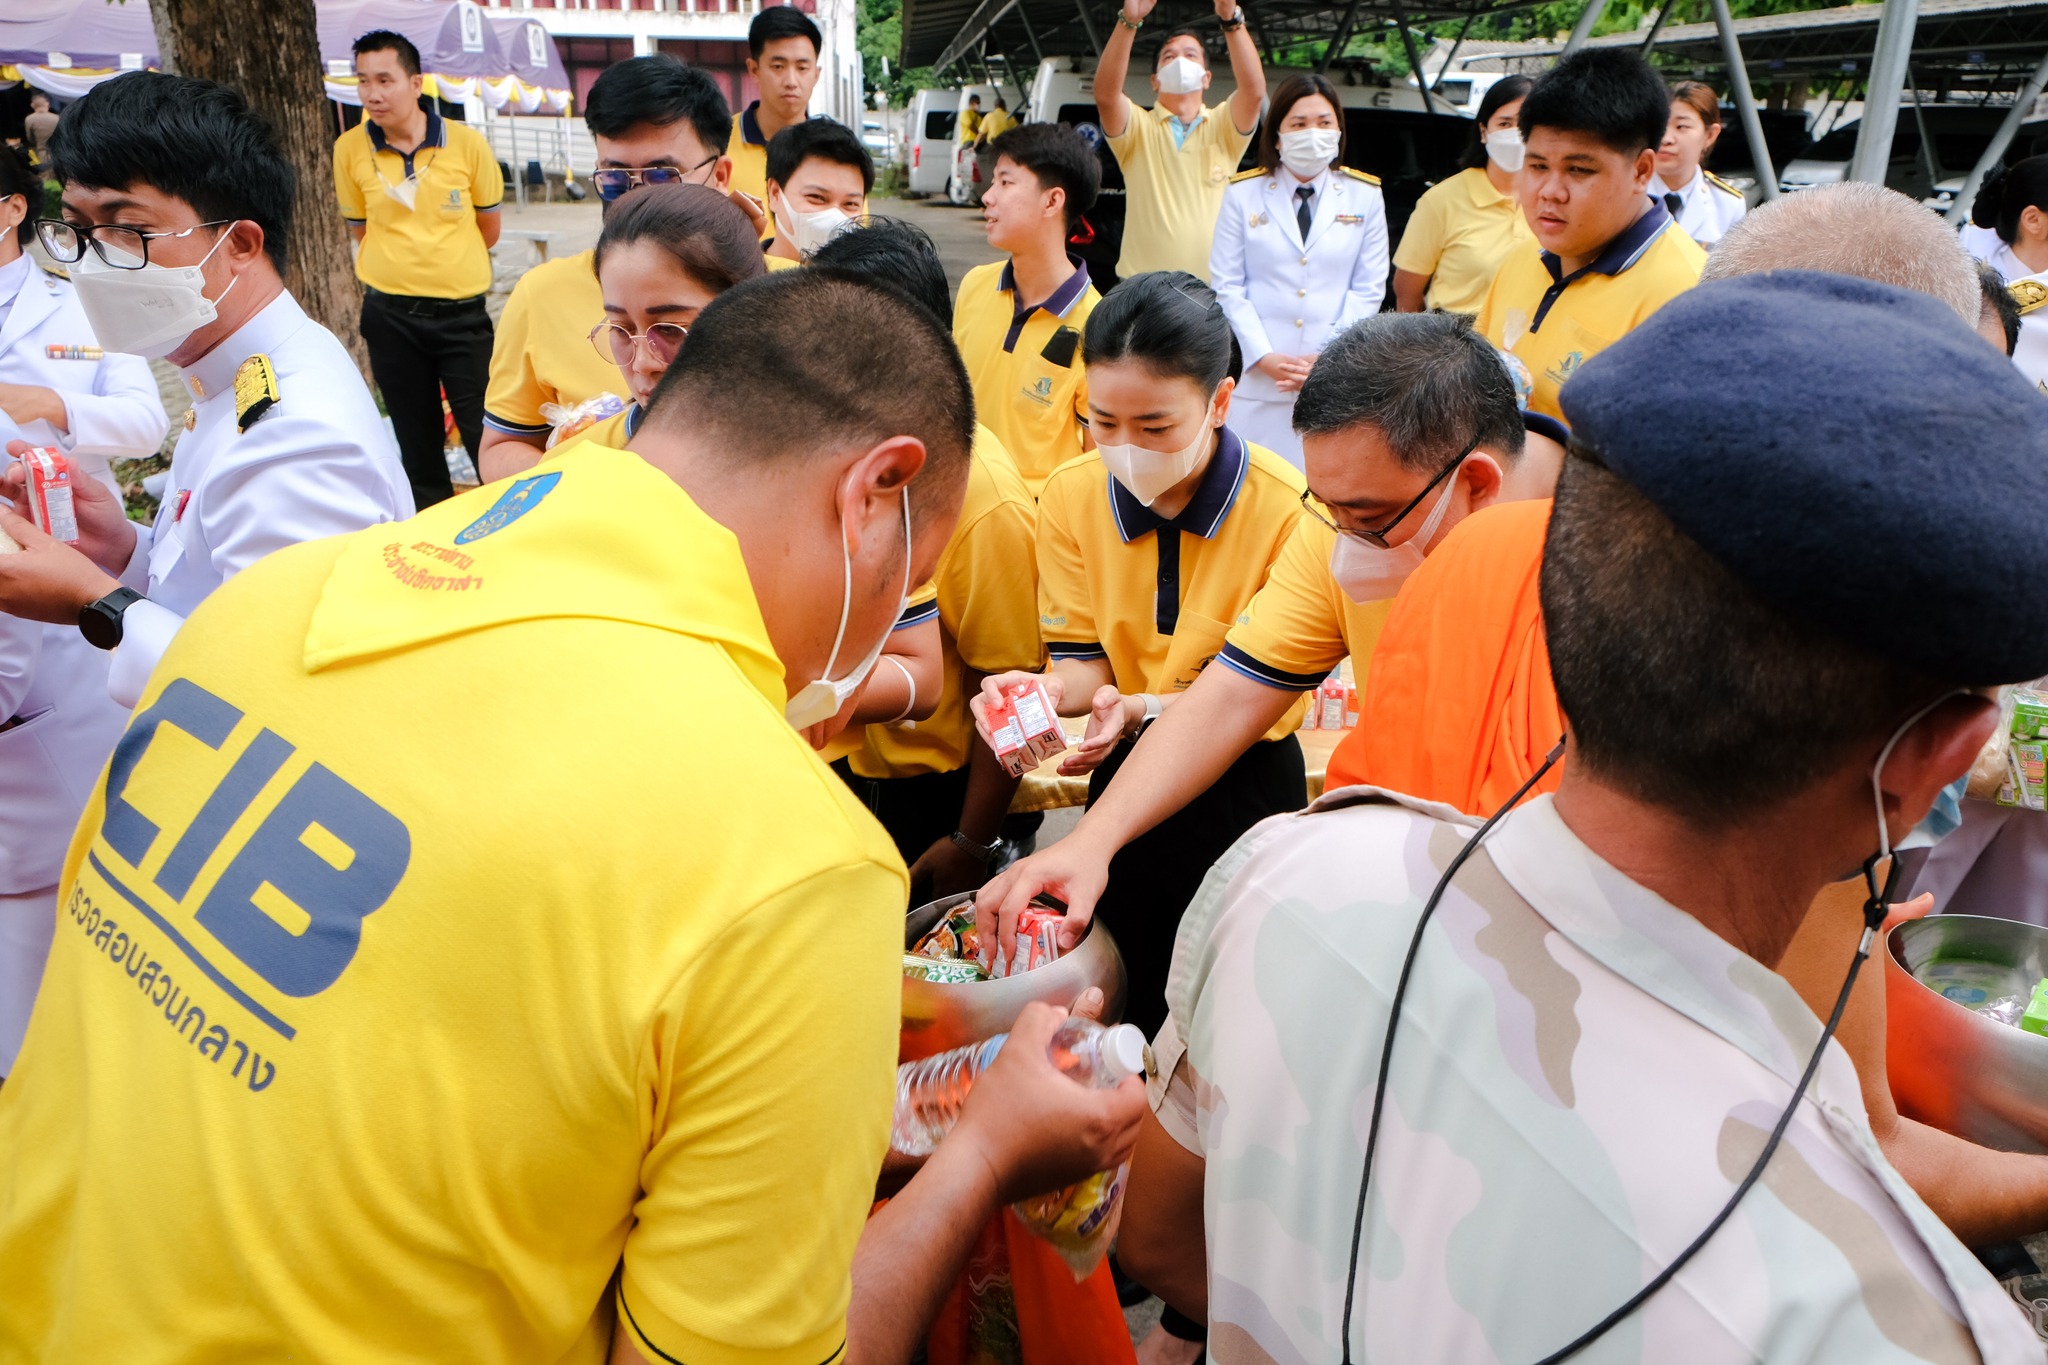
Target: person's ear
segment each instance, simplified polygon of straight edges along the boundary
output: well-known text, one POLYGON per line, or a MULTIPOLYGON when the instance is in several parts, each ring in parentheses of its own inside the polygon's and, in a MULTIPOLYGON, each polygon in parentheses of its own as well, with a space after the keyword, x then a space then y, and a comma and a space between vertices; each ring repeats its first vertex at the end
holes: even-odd
POLYGON ((1055 186, 1046 191, 1044 216, 1056 219, 1064 225, 1065 217, 1066 192, 1063 187, 1055 186))
POLYGON ((732 159, 728 156, 720 156, 713 166, 713 186, 721 192, 729 191, 733 164, 732 159))
POLYGON ((1719 124, 1707 125, 1705 141, 1702 150, 1702 161, 1711 153, 1723 129, 1723 125, 1719 124))
POLYGON ((1213 401, 1211 426, 1220 428, 1226 424, 1228 411, 1234 394, 1236 380, 1226 376, 1217 388, 1213 401))
POLYGON ((745 69, 748 75, 755 78, 758 84, 760 73, 758 60, 750 56, 745 61, 745 69))
POLYGON ((1477 450, 1467 457, 1456 476, 1466 489, 1469 511, 1475 512, 1491 505, 1499 499, 1505 476, 1502 466, 1494 456, 1484 450, 1477 450))
POLYGON ((927 450, 920 439, 906 435, 887 438, 851 461, 842 472, 840 483, 840 506, 844 508, 848 549, 856 561, 879 546, 879 554, 885 558, 893 557, 902 538, 903 500, 906 488, 927 463, 927 450))
POLYGON ((1634 168, 1634 183, 1637 191, 1646 193, 1651 177, 1655 173, 1656 159, 1655 148, 1646 148, 1638 153, 1634 168))
POLYGON ((2023 209, 2020 218, 2020 223, 2023 230, 2028 236, 2037 236, 2048 235, 2048 212, 2036 205, 2030 205, 2023 209))
POLYGON ((231 272, 239 273, 255 264, 264 254, 265 234, 263 228, 252 220, 237 221, 227 232, 219 253, 227 259, 231 272))
POLYGON ((1879 776, 1879 785, 1895 839, 1900 837, 1926 815, 1938 793, 1968 772, 1995 732, 2001 715, 1997 702, 1975 692, 1947 697, 1899 739, 1879 776))

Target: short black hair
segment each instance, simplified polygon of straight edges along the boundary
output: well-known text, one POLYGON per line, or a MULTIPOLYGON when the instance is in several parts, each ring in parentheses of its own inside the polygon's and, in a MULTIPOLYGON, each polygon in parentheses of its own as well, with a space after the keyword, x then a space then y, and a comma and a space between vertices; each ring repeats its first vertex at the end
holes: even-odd
POLYGON ((1161 56, 1167 44, 1178 38, 1192 38, 1201 50, 1201 62, 1206 70, 1212 67, 1207 41, 1202 33, 1195 28, 1183 26, 1170 31, 1163 35, 1153 53, 1153 64, 1155 75, 1162 64, 1161 56))
POLYGON ((1631 156, 1660 145, 1669 122, 1672 98, 1661 76, 1633 49, 1585 49, 1566 57, 1535 79, 1520 110, 1519 125, 1526 140, 1538 126, 1587 134, 1617 152, 1631 156))
POLYGON ((1995 166, 1984 180, 1972 209, 1972 224, 1993 229, 2008 246, 2017 241, 2019 220, 2027 207, 2038 207, 2048 211, 2048 155, 2034 155, 2007 166, 1995 166))
POLYGON ((924 442, 928 463, 913 483, 913 520, 957 499, 965 479, 976 425, 972 389, 950 332, 925 310, 899 293, 837 271, 808 268, 772 273, 728 289, 705 308, 651 398, 644 423, 657 431, 686 432, 716 459, 764 467, 785 464, 907 435, 924 442), (918 496, 935 486, 938 498, 918 496))
POLYGON ((19 195, 25 198, 28 210, 16 231, 18 245, 25 249, 33 239, 35 222, 42 213, 44 200, 43 181, 36 169, 28 162, 25 148, 0 145, 0 199, 19 195))
POLYGON ((871 192, 874 182, 874 167, 871 155, 851 129, 831 119, 815 118, 793 123, 771 138, 765 150, 765 178, 783 186, 805 160, 815 158, 856 169, 861 173, 864 193, 871 192))
POLYGON ((1234 333, 1213 289, 1194 275, 1177 271, 1157 271, 1138 274, 1119 282, 1096 306, 1086 322, 1083 345, 1088 365, 1137 360, 1160 375, 1187 378, 1210 393, 1227 377, 1235 379, 1241 375, 1241 359, 1234 333))
POLYGON ((668 253, 684 273, 714 295, 766 272, 765 260, 752 222, 724 193, 707 186, 692 184, 664 184, 639 187, 613 203, 593 252, 592 270, 600 270, 607 255, 620 247, 645 240, 668 253))
POLYGON ((389 30, 377 29, 365 33, 356 39, 352 48, 353 54, 357 56, 376 51, 389 51, 395 53, 403 70, 409 75, 416 76, 421 74, 421 59, 417 47, 403 35, 389 30))
POLYGON ((1982 314, 1996 315, 2005 339, 2005 353, 2009 357, 2014 353, 2020 336, 2022 317, 2018 302, 1997 269, 1984 262, 1978 262, 1977 268, 1982 299, 1982 314))
POLYGON ((1605 784, 1706 828, 1721 828, 1775 808, 1825 777, 1949 686, 1778 612, 1673 523, 1639 491, 1604 466, 1597 454, 1574 442, 1558 483, 1540 570, 1540 601, 1555 688, 1573 740, 1573 763, 1605 784))
POLYGON ((618 62, 601 72, 585 99, 585 123, 592 134, 609 138, 624 138, 632 128, 643 125, 664 128, 687 120, 699 141, 714 155, 723 155, 729 146, 733 112, 716 82, 704 71, 687 65, 669 53, 658 53, 618 62))
POLYGON ((281 274, 287 266, 286 244, 294 209, 295 173, 281 151, 269 122, 251 108, 239 90, 210 80, 151 71, 135 71, 118 76, 94 88, 67 108, 49 145, 57 180, 99 190, 145 185, 190 204, 201 221, 242 220, 255 223, 263 232, 265 252, 281 274))
POLYGON ((1480 445, 1516 461, 1523 451, 1526 433, 1514 383, 1498 352, 1476 329, 1471 317, 1442 311, 1418 314, 1386 313, 1363 319, 1327 342, 1298 393, 1292 422, 1302 434, 1328 434, 1368 423, 1377 429, 1403 469, 1433 475, 1462 453, 1480 445))
POLYGON ((1101 186, 1101 165, 1097 154, 1071 125, 1063 123, 1024 123, 1002 133, 989 144, 993 156, 1006 159, 1033 175, 1043 189, 1060 188, 1065 192, 1065 220, 1070 233, 1094 205, 1101 186))
POLYGON ((1490 159, 1485 147, 1486 126, 1502 107, 1518 99, 1526 98, 1534 82, 1527 75, 1513 74, 1502 77, 1491 86, 1482 98, 1473 121, 1473 140, 1461 165, 1467 168, 1484 168, 1490 159))
POLYGON ((765 5, 749 25, 748 44, 751 56, 758 61, 769 42, 798 37, 809 39, 815 55, 822 52, 822 34, 814 22, 791 3, 765 5))
POLYGON ((935 244, 925 231, 911 222, 892 218, 872 218, 863 226, 838 233, 810 257, 809 268, 834 270, 895 289, 927 310, 950 332, 953 320, 953 307, 947 276, 935 244))
POLYGON ((29 96, 31 104, 40 99, 47 104, 51 102, 50 97, 47 92, 37 89, 31 89, 29 96))
POLYGON ((1316 72, 1299 72, 1285 77, 1272 92, 1255 141, 1255 157, 1258 165, 1269 173, 1276 172, 1281 164, 1279 149, 1280 126, 1302 100, 1318 96, 1327 100, 1337 121, 1336 128, 1339 137, 1338 152, 1332 164, 1341 164, 1347 140, 1344 112, 1338 92, 1327 78, 1316 72))

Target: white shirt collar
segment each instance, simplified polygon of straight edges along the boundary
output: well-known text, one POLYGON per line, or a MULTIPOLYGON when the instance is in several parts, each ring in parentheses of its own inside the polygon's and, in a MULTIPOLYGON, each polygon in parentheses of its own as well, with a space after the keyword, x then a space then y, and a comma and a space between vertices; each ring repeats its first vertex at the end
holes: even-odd
POLYGON ((195 400, 201 400, 232 389, 234 378, 243 362, 253 355, 272 353, 308 319, 289 291, 280 291, 278 296, 200 359, 180 372, 195 400))
POLYGON ((36 265, 27 252, 23 251, 15 260, 0 268, 0 307, 11 306, 23 286, 29 279, 36 265))

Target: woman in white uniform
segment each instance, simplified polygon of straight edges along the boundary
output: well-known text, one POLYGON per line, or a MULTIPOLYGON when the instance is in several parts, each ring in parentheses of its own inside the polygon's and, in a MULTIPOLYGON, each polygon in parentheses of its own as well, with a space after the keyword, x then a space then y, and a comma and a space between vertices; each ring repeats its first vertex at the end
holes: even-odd
POLYGON ((1994 230, 2000 243, 1986 260, 2003 278, 2021 312, 2020 335, 2012 356, 2014 365, 2043 392, 2048 394, 2048 155, 2036 155, 1994 172, 1986 179, 1973 206, 1972 221, 1977 226, 1994 230))
MULTIPOLYGON (((129 714, 107 696, 108 655, 87 644, 73 625, 45 625, 0 614, 0 1078, 12 1069, 55 924, 55 897, 63 858, 88 792, 129 714)), ((76 478, 96 478, 119 494, 108 460, 155 454, 169 425, 146 361, 101 352, 69 283, 45 273, 25 250, 42 193, 40 178, 12 151, 0 148, 0 439, 56 448, 72 462, 76 478)))
POLYGON ((1702 163, 1719 138, 1722 126, 1718 97, 1712 88, 1699 81, 1687 80, 1674 85, 1671 113, 1664 139, 1657 151, 1657 167, 1649 192, 1661 199, 1682 228, 1701 246, 1710 249, 1744 215, 1747 206, 1740 190, 1704 169, 1702 163))
POLYGON ((1336 90, 1320 75, 1300 74, 1285 79, 1273 93, 1258 141, 1259 168, 1236 175, 1226 190, 1211 249, 1210 280, 1241 349, 1244 373, 1232 406, 1232 425, 1241 435, 1302 467, 1301 445, 1292 428, 1292 411, 1301 384, 1327 339, 1380 309, 1388 278, 1389 241, 1383 196, 1377 178, 1343 166, 1344 126, 1336 90))

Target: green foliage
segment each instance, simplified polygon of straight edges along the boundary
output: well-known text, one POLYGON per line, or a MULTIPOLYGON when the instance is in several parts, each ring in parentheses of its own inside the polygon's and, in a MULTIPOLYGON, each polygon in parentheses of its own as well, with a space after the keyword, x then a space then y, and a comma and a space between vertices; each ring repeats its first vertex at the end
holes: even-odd
POLYGON ((864 65, 866 92, 871 95, 879 91, 886 94, 890 107, 905 107, 916 90, 931 83, 930 68, 901 69, 901 0, 859 0, 856 15, 856 43, 864 65), (886 63, 888 79, 881 78, 886 63))

